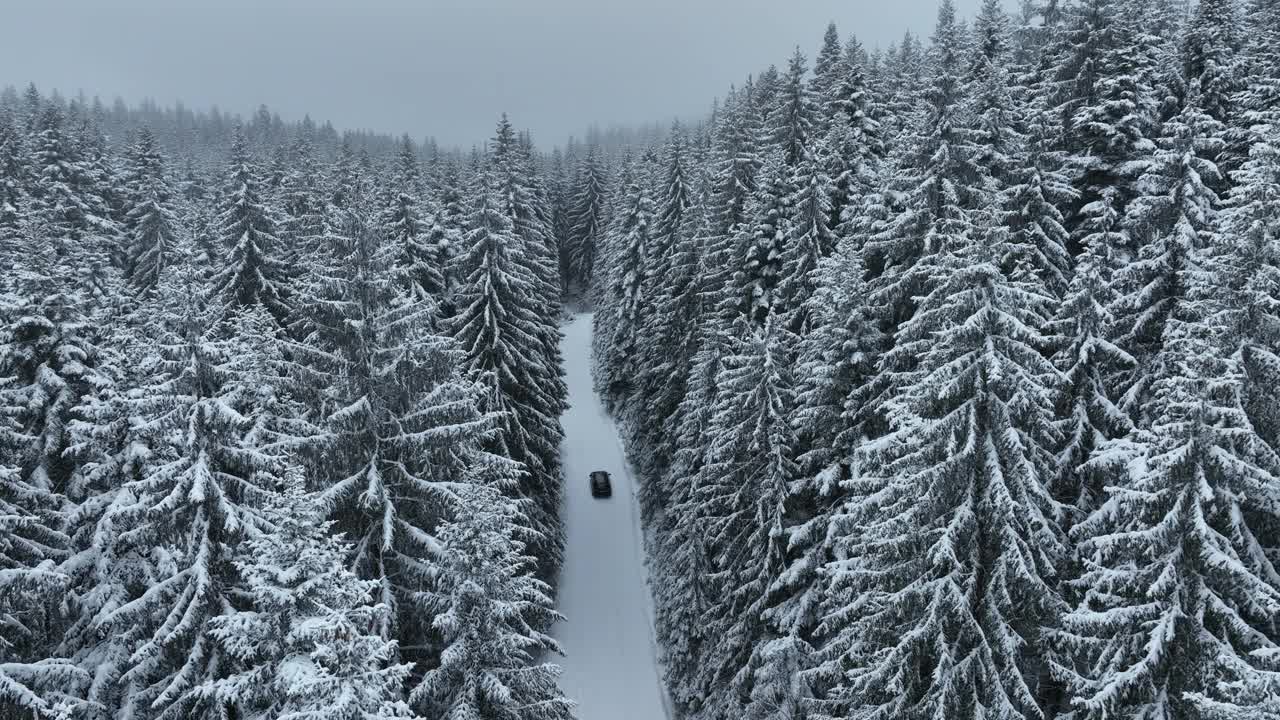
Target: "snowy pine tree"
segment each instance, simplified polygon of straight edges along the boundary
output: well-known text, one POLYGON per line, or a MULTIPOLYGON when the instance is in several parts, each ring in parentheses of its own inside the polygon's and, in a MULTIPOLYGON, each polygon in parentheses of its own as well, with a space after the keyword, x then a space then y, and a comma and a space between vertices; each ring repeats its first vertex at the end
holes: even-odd
POLYGON ((1280 449, 1280 417, 1277 413, 1276 393, 1280 379, 1280 292, 1280 258, 1276 254, 1280 247, 1280 205, 1275 201, 1280 195, 1280 123, 1260 127, 1258 142, 1252 146, 1248 158, 1235 176, 1236 185, 1229 196, 1223 230, 1215 240, 1213 251, 1216 289, 1223 299, 1219 321, 1238 345, 1244 385, 1244 405, 1255 428, 1274 448, 1280 449))
POLYGON ((333 521, 326 521, 315 498, 305 492, 303 479, 295 472, 286 473, 283 491, 271 495, 263 514, 273 531, 245 542, 235 556, 236 565, 251 599, 249 608, 212 618, 210 634, 238 667, 235 672, 202 685, 195 692, 222 713, 241 718, 307 718, 313 720, 372 720, 376 718, 415 718, 402 697, 412 665, 398 662, 397 643, 378 634, 391 608, 369 603, 377 582, 360 580, 345 564, 350 548, 342 538, 331 533, 333 521))
POLYGON ((0 331, 0 713, 12 713, 14 717, 53 718, 74 706, 74 700, 88 676, 66 660, 51 659, 60 619, 54 611, 71 581, 57 566, 68 551, 64 497, 70 469, 60 455, 70 443, 66 426, 75 408, 101 375, 93 366, 97 352, 84 336, 86 329, 68 295, 54 290, 51 282, 37 269, 23 271, 17 287, 42 301, 9 306, 0 295, 0 317, 6 324, 0 331))
POLYGON ((1055 489, 1060 499, 1086 514, 1101 503, 1106 475, 1088 464, 1094 452, 1108 442, 1126 436, 1132 429, 1132 420, 1116 403, 1111 380, 1117 373, 1133 368, 1134 358, 1109 340, 1115 322, 1109 308, 1114 304, 1114 289, 1110 282, 1112 266, 1111 255, 1120 220, 1112 205, 1115 190, 1109 190, 1096 203, 1097 208, 1084 207, 1083 214, 1097 221, 1087 227, 1085 252, 1077 259, 1075 271, 1054 321, 1054 330, 1059 334, 1061 345, 1055 360, 1066 379, 1059 423, 1064 442, 1057 455, 1059 474, 1055 489))
POLYGON ((15 111, 6 108, 0 111, 0 177, 4 178, 0 183, 0 247, 9 252, 15 251, 8 243, 12 240, 22 213, 21 209, 29 199, 26 195, 26 189, 31 183, 26 177, 28 170, 28 153, 26 147, 26 135, 22 132, 15 111))
POLYGON ((216 235, 226 255, 221 266, 212 278, 214 293, 230 307, 262 306, 282 321, 289 311, 285 302, 286 286, 286 270, 280 261, 276 219, 272 210, 265 204, 243 131, 237 128, 234 134, 225 188, 219 206, 219 215, 216 221, 216 235))
POLYGON ((616 256, 606 280, 605 304, 597 309, 595 317, 595 334, 603 345, 598 353, 595 382, 608 407, 617 407, 627 399, 633 379, 639 370, 640 338, 643 308, 652 301, 642 294, 646 287, 645 278, 649 271, 646 263, 653 254, 649 247, 652 240, 652 206, 644 179, 632 179, 622 196, 626 199, 618 225, 616 256))
POLYGON ((125 218, 126 249, 125 270, 130 284, 140 293, 153 293, 166 266, 174 261, 173 254, 180 230, 174 209, 174 194, 167 182, 163 160, 157 149, 154 137, 148 129, 140 132, 132 152, 131 183, 129 205, 125 218))
POLYGON ((548 586, 532 577, 533 559, 523 554, 524 546, 516 537, 517 512, 494 490, 475 486, 463 492, 467 512, 440 530, 441 560, 430 595, 434 614, 433 626, 443 642, 440 665, 428 670, 413 690, 411 700, 424 716, 463 720, 470 718, 501 718, 505 720, 569 720, 573 704, 557 688, 558 667, 538 660, 544 652, 558 652, 557 642, 536 628, 559 616, 551 607, 548 586))
POLYGON ((797 359, 798 381, 795 423, 803 451, 799 460, 807 477, 821 477, 822 494, 828 494, 843 472, 841 466, 848 466, 863 437, 877 437, 881 430, 868 424, 876 419, 869 414, 868 394, 874 390, 873 377, 885 340, 875 322, 873 309, 869 305, 862 261, 851 241, 845 240, 819 268, 818 289, 809 302, 814 328, 801 342, 797 359))
POLYGON ((315 149, 315 129, 309 118, 305 118, 289 149, 290 163, 280 183, 280 187, 276 195, 282 216, 276 232, 282 245, 281 257, 292 266, 302 261, 310 251, 316 250, 315 242, 323 233, 324 202, 320 188, 321 172, 315 149))
POLYGON ((1145 414, 1150 384, 1159 373, 1148 364, 1158 359, 1166 322, 1173 307, 1187 292, 1182 280, 1184 266, 1190 255, 1209 241, 1208 233, 1217 219, 1219 198, 1212 188, 1221 174, 1214 163, 1202 156, 1202 149, 1221 147, 1220 126, 1198 108, 1193 83, 1192 94, 1181 114, 1164 124, 1156 151, 1136 185, 1140 194, 1130 204, 1125 221, 1131 237, 1141 240, 1139 255, 1116 274, 1120 295, 1113 309, 1119 329, 1117 345, 1133 356, 1137 364, 1123 381, 1122 406, 1138 420, 1145 414))
POLYGON ((686 138, 680 128, 675 127, 665 152, 662 186, 654 207, 655 211, 640 290, 648 305, 640 308, 643 312, 637 344, 638 372, 632 383, 631 407, 638 409, 626 422, 625 429, 637 448, 650 448, 653 452, 633 454, 632 460, 642 471, 643 510, 648 514, 660 501, 663 466, 671 455, 670 439, 673 435, 665 421, 673 415, 683 395, 684 374, 689 354, 687 343, 693 332, 692 318, 698 299, 692 289, 699 272, 698 243, 690 162, 686 138))
POLYGON ((1061 603, 1055 588, 1055 569, 1065 551, 1051 495, 1052 389, 1058 375, 1041 354, 1039 333, 1050 300, 1039 286, 1001 275, 991 249, 972 244, 955 256, 943 250, 936 287, 901 331, 893 352, 917 355, 920 367, 906 377, 890 406, 894 432, 865 448, 846 487, 850 499, 833 520, 837 559, 828 568, 832 583, 829 612, 820 631, 831 637, 820 673, 835 681, 835 687, 818 706, 819 717, 875 718, 879 717, 1040 718, 1036 664, 1044 631, 1054 626, 1061 603))
POLYGON ((594 271, 594 264, 605 226, 604 212, 606 200, 606 184, 605 171, 596 153, 592 152, 582 163, 578 185, 574 191, 571 220, 572 224, 572 238, 569 250, 568 266, 572 277, 580 292, 584 292, 591 287, 594 271))
POLYGON ((28 223, 49 241, 58 258, 75 269, 74 280, 95 296, 103 294, 102 278, 110 273, 111 261, 120 253, 115 241, 116 226, 110 215, 110 210, 95 184, 90 165, 78 150, 68 129, 62 110, 57 105, 49 105, 40 111, 38 119, 33 117, 35 136, 28 145, 33 155, 28 223))
POLYGON ((1280 583, 1273 563, 1258 534, 1258 519, 1276 516, 1276 454, 1254 431, 1242 407, 1241 372, 1210 312, 1213 302, 1203 295, 1201 253, 1192 251, 1179 266, 1177 282, 1189 291, 1172 299, 1152 368, 1151 405, 1140 428, 1128 438, 1103 445, 1095 461, 1112 469, 1117 478, 1106 501, 1076 530, 1084 556, 1080 606, 1066 616, 1059 642, 1083 658, 1078 668, 1061 663, 1054 668, 1072 690, 1074 704, 1086 717, 1244 717, 1261 708, 1255 703, 1274 690, 1274 675, 1267 666, 1277 650, 1270 630, 1280 609, 1280 583))
MULTIPOLYGON (((1067 230, 1077 239, 1087 221, 1073 210, 1092 206, 1108 188, 1115 188, 1114 202, 1123 214, 1134 193, 1135 172, 1154 149, 1150 140, 1158 112, 1158 102, 1151 74, 1155 60, 1148 47, 1139 42, 1145 31, 1134 23, 1144 21, 1142 0, 1092 0, 1070 8, 1059 41, 1065 47, 1058 52, 1054 81, 1057 111, 1063 127, 1064 163, 1072 176, 1077 205, 1067 215, 1067 230)), ((1127 246, 1116 249, 1118 260, 1125 261, 1137 252, 1137 243, 1129 239, 1127 246)))
MULTIPOLYGON (((963 34, 952 3, 946 0, 940 5, 931 56, 932 78, 905 140, 892 160, 892 211, 873 215, 862 252, 871 280, 871 303, 881 309, 878 322, 893 337, 900 326, 914 318, 917 302, 931 292, 942 274, 935 266, 936 256, 957 250, 972 241, 985 220, 978 213, 990 209, 985 172, 975 163, 981 152, 965 106, 962 70, 963 34)), ((902 373, 907 373, 918 360, 912 353, 897 352, 886 356, 879 383, 894 386, 902 373)))
POLYGON ((835 191, 820 159, 819 141, 815 136, 816 101, 801 79, 805 71, 804 56, 797 51, 791 59, 784 85, 783 102, 775 112, 776 143, 781 145, 789 173, 783 193, 786 210, 789 214, 786 224, 787 235, 781 253, 782 263, 778 307, 787 317, 788 324, 795 333, 808 330, 806 302, 813 292, 814 279, 812 275, 820 260, 830 254, 835 244, 835 236, 830 226, 832 197, 835 191))
POLYGON ((547 458, 557 458, 560 432, 556 410, 559 405, 536 375, 540 368, 520 359, 534 357, 541 347, 536 278, 515 259, 522 246, 514 232, 512 221, 503 211, 489 175, 483 175, 464 242, 467 251, 458 258, 461 284, 454 295, 458 313, 450 320, 450 332, 463 349, 462 367, 467 376, 482 386, 487 410, 501 415, 502 431, 490 440, 493 451, 525 465, 519 494, 530 501, 531 527, 539 536, 529 549, 548 567, 558 566, 563 541, 556 515, 560 500, 558 469, 547 464, 547 458))
POLYGON ((480 446, 493 434, 496 418, 478 411, 478 389, 459 375, 464 355, 453 341, 432 331, 431 307, 398 286, 391 270, 395 250, 360 213, 337 211, 342 224, 332 228, 325 240, 328 255, 314 270, 297 306, 312 319, 304 342, 290 344, 299 384, 322 390, 312 401, 325 431, 309 448, 318 471, 319 501, 354 545, 351 566, 361 578, 378 582, 376 601, 389 608, 378 631, 384 638, 397 637, 403 646, 422 647, 429 623, 424 594, 432 572, 429 560, 438 548, 435 529, 460 509, 453 485, 459 482, 511 483, 511 462, 488 454, 480 446))
POLYGON ((66 595, 72 580, 58 567, 70 551, 71 494, 79 494, 74 482, 76 466, 71 454, 74 441, 71 423, 95 393, 110 386, 115 374, 110 351, 100 346, 101 339, 85 310, 86 298, 71 268, 60 262, 56 252, 42 237, 14 267, 16 297, 0 296, 0 619, 0 665, 13 664, 0 672, 4 698, 34 712, 48 712, 56 694, 42 699, 32 689, 69 693, 79 681, 77 670, 61 662, 50 662, 43 671, 39 661, 52 657, 65 619, 57 601, 66 595), (61 689, 47 684, 60 676, 68 684, 61 689))
POLYGON ((124 603, 101 612, 95 622, 98 633, 113 634, 128 655, 113 682, 117 684, 117 718, 183 718, 201 703, 192 692, 200 683, 218 674, 225 661, 209 633, 209 621, 230 609, 238 579, 231 561, 232 548, 242 539, 270 529, 256 509, 279 468, 279 457, 245 441, 246 413, 264 379, 247 369, 248 354, 234 335, 219 337, 210 315, 183 287, 192 274, 186 273, 161 290, 176 312, 160 330, 159 343, 143 363, 144 385, 129 398, 129 413, 137 418, 134 433, 151 448, 146 463, 126 486, 128 492, 101 520, 116 531, 111 552, 118 557, 131 550, 155 563, 153 583, 124 603))
POLYGON ((852 38, 840 66, 841 73, 831 97, 821 108, 821 114, 832 118, 827 133, 817 147, 818 159, 832 185, 830 192, 830 227, 837 228, 844 223, 847 209, 852 216, 861 197, 875 190, 874 179, 886 156, 885 133, 880 120, 885 113, 878 90, 873 88, 869 78, 861 46, 852 38))
POLYGON ((759 170, 758 184, 744 208, 747 219, 733 228, 729 239, 729 266, 718 294, 717 311, 726 331, 745 322, 755 325, 762 324, 770 315, 781 310, 779 292, 784 270, 784 255, 791 232, 789 199, 790 173, 780 153, 774 152, 765 158, 759 170))
POLYGON ((407 136, 402 139, 395 161, 392 177, 380 220, 386 230, 387 242, 392 243, 397 253, 394 271, 401 276, 405 287, 425 298, 440 298, 445 288, 441 261, 443 237, 434 237, 435 221, 422 210, 423 189, 416 150, 407 136))
POLYGON ((732 715, 749 701, 756 662, 749 662, 767 633, 764 616, 770 588, 784 568, 786 556, 784 517, 789 484, 794 478, 794 437, 789 417, 794 401, 786 332, 775 319, 768 321, 726 356, 716 379, 717 398, 711 412, 706 460, 695 482, 695 499, 706 506, 704 531, 714 570, 713 578, 724 594, 711 605, 703 617, 712 641, 701 672, 717 691, 709 700, 721 715, 732 715))
MULTIPOLYGON (((826 28, 821 47, 816 55, 810 89, 819 108, 826 107, 837 94, 845 66, 844 48, 841 46, 840 35, 835 23, 831 21, 826 28)), ((824 124, 821 130, 825 130, 825 125, 831 118, 824 113, 820 117, 819 122, 824 124)))
MULTIPOLYGON (((1182 38, 1182 79, 1189 86, 1194 84, 1199 91, 1195 99, 1203 112, 1218 123, 1225 139, 1228 124, 1234 122, 1239 111, 1236 105, 1243 69, 1238 53, 1242 41, 1239 35, 1241 24, 1236 0, 1202 0, 1196 4, 1194 15, 1190 18, 1182 38)), ((1231 156, 1227 151, 1231 146, 1224 143, 1214 147, 1214 154, 1207 158, 1222 165, 1223 175, 1216 179, 1222 183, 1212 187, 1222 193, 1231 179, 1230 173, 1239 167, 1245 158, 1231 156)))
MULTIPOLYGON (((530 405, 521 422, 528 432, 537 434, 532 455, 515 457, 530 473, 529 486, 538 488, 531 496, 545 520, 534 528, 544 536, 531 547, 539 562, 541 578, 552 581, 563 550, 562 530, 558 521, 562 483, 559 452, 563 432, 558 419, 566 407, 567 388, 564 381, 560 351, 561 280, 558 276, 559 265, 546 206, 546 194, 534 167, 526 137, 517 137, 505 116, 500 122, 491 144, 490 168, 501 202, 497 207, 509 218, 517 240, 510 257, 523 276, 530 278, 531 301, 527 315, 528 331, 537 342, 527 347, 522 363, 528 385, 515 400, 530 405)), ((462 258, 470 246, 459 250, 457 266, 460 273, 468 273, 471 267, 462 258)), ((483 193, 483 181, 476 188, 483 193)))

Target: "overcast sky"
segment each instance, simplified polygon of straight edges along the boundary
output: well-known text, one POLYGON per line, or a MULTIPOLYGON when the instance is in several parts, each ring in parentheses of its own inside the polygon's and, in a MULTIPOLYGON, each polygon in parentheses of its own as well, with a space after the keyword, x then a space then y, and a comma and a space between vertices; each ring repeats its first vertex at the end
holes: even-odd
MULTIPOLYGON (((35 82, 42 88, 134 101, 149 97, 165 105, 179 99, 195 109, 213 105, 246 115, 263 102, 289 120, 306 113, 344 129, 367 128, 466 146, 486 139, 503 110, 544 145, 557 144, 591 124, 628 124, 700 115, 732 83, 770 63, 782 64, 798 43, 812 61, 828 20, 836 21, 843 36, 854 31, 868 48, 887 46, 909 29, 926 37, 932 30, 937 0, 251 0, 26 0, 4 3, 0 42, 0 85, 35 82)), ((955 0, 962 16, 972 17, 980 0, 955 0)))

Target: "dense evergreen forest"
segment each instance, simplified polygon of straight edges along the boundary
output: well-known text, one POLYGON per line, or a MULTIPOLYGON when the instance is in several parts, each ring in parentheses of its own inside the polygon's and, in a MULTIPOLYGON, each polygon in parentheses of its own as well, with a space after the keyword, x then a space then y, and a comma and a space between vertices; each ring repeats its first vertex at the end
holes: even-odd
POLYGON ((944 0, 928 44, 907 38, 874 54, 830 27, 810 66, 802 52, 734 89, 700 128, 676 128, 662 147, 636 149, 608 185, 612 218, 595 253, 572 267, 594 285, 596 387, 626 427, 626 444, 642 479, 665 676, 681 718, 785 718, 895 720, 1070 717, 1178 720, 1280 718, 1280 423, 1280 4, 1272 0, 1077 0, 1024 4, 1012 17, 994 0, 967 22, 944 0))
POLYGON ((1280 0, 988 0, 967 20, 942 0, 932 35, 872 51, 830 25, 817 50, 747 77, 698 121, 597 132, 545 153, 503 117, 487 145, 466 151, 303 120, 69 98, 32 86, 0 92, 0 718, 108 720, 568 720, 575 711, 557 685, 555 587, 565 554, 560 417, 567 404, 558 327, 569 311, 594 310, 594 387, 618 422, 637 477, 665 687, 681 720, 1280 720, 1280 0))
POLYGON ((35 86, 0 97, 0 537, 0 716, 113 720, 421 717, 568 718, 570 705, 555 685, 552 585, 561 559, 559 418, 565 399, 558 343, 561 308, 560 253, 540 158, 504 117, 489 145, 469 158, 393 138, 283 122, 264 109, 248 123, 221 114, 43 97, 35 86))

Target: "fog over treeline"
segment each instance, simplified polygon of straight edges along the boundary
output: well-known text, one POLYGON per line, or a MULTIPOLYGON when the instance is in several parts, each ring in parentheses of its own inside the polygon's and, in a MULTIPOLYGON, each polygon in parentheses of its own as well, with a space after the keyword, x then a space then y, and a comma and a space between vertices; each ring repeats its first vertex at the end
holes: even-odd
MULTIPOLYGON (((106 4, 90 0, 61 0, 55 3, 12 3, 4 10, 5 42, 0 45, 0 84, 35 84, 73 95, 82 90, 110 102, 118 95, 131 105, 150 98, 165 106, 181 101, 194 108, 221 107, 224 111, 249 115, 262 103, 294 122, 306 114, 331 121, 340 129, 435 137, 447 147, 482 145, 498 115, 505 111, 547 145, 559 145, 595 124, 603 128, 700 117, 727 85, 800 47, 813 48, 829 19, 857 33, 868 49, 886 49, 908 32, 927 37, 936 5, 929 0, 883 3, 866 0, 802 0, 783 8, 768 0, 651 0, 638 6, 617 0, 435 0, 415 3, 404 0, 233 0, 221 3, 128 0, 106 4), (57 27, 56 42, 44 29, 57 27)), ((978 0, 962 0, 958 9, 966 16, 976 11, 978 0)))

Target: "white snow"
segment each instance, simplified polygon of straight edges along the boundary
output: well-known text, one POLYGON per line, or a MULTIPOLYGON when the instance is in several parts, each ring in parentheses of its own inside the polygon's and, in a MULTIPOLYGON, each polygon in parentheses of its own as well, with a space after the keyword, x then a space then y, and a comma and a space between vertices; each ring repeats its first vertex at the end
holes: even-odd
POLYGON ((653 633, 651 597, 646 581, 642 537, 634 483, 612 422, 594 397, 590 369, 592 315, 584 312, 565 327, 562 345, 570 407, 562 417, 565 439, 562 454, 566 481, 564 515, 568 543, 558 593, 558 609, 567 619, 552 631, 563 647, 561 688, 579 704, 574 713, 579 720, 659 720, 670 716, 661 682, 653 633), (593 499, 588 488, 588 474, 597 469, 611 473, 613 494, 609 499, 593 499))

